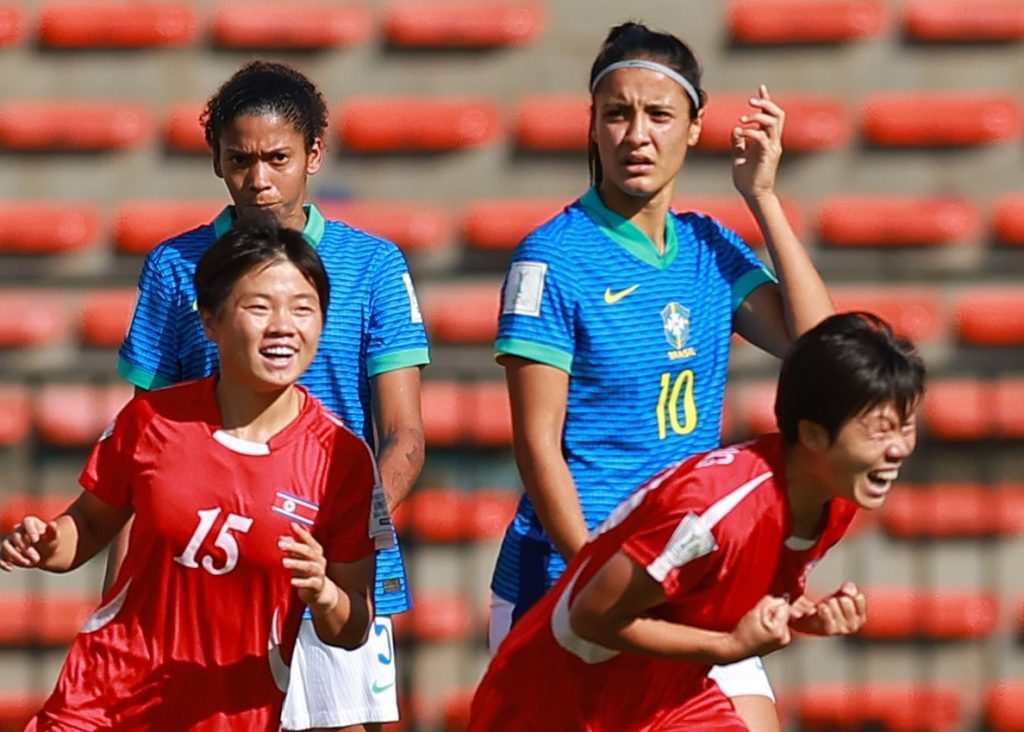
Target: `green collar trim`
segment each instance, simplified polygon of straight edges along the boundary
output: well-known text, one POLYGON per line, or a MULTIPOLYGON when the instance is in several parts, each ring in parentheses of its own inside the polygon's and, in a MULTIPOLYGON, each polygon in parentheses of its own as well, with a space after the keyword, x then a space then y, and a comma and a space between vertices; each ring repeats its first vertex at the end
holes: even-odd
POLYGON ((658 269, 665 269, 671 265, 678 253, 679 245, 677 232, 670 213, 666 220, 664 253, 659 253, 653 241, 633 223, 607 207, 601 198, 595 186, 590 188, 579 200, 579 204, 599 228, 613 241, 644 262, 658 269))
MULTIPOLYGON (((321 213, 314 204, 306 204, 302 207, 306 215, 306 224, 302 233, 309 243, 315 247, 319 245, 325 232, 325 221, 321 213)), ((233 227, 235 220, 234 206, 227 206, 220 213, 213 222, 215 234, 218 239, 225 234, 233 227)))

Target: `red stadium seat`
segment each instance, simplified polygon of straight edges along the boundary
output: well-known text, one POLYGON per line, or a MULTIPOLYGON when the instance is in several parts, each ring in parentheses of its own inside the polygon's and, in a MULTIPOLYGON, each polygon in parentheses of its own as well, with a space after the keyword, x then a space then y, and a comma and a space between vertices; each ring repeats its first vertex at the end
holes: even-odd
POLYGON ((22 645, 26 644, 67 645, 77 634, 86 620, 99 604, 94 593, 87 596, 80 595, 47 593, 35 595, 27 594, 7 594, 0 596, 0 645, 22 645))
POLYGON ((740 382, 732 389, 729 407, 736 422, 738 432, 743 436, 758 435, 777 431, 778 428, 774 413, 776 385, 774 381, 740 382))
POLYGON ((99 229, 99 215, 95 207, 89 204, 19 201, 5 201, 0 206, 4 213, 0 220, 0 252, 19 254, 48 254, 71 253, 87 250, 97 244, 99 229))
POLYGON ((48 385, 37 391, 34 408, 36 429, 48 444, 65 447, 84 447, 91 446, 113 419, 124 404, 131 398, 132 388, 126 384, 117 384, 110 386, 64 385, 48 385))
POLYGON ((207 202, 137 201, 123 204, 117 214, 113 228, 113 237, 119 251, 130 254, 144 254, 165 239, 209 223, 213 220, 224 206, 222 202, 211 201, 207 202))
POLYGON ((996 437, 1015 440, 1024 438, 1024 378, 1012 378, 1008 377, 995 382, 992 386, 993 392, 994 413, 993 418, 996 437))
POLYGON ((985 692, 984 703, 984 713, 985 721, 992 732, 1024 732, 1024 705, 1020 704, 1024 696, 1024 680, 1002 680, 989 685, 985 692))
POLYGON ((183 102, 173 106, 169 112, 165 123, 164 138, 169 149, 178 152, 186 153, 211 154, 206 142, 204 128, 199 120, 204 108, 202 103, 183 102))
POLYGON ((339 202, 319 202, 318 206, 325 217, 342 221, 352 226, 396 243, 406 252, 439 250, 445 248, 452 241, 454 226, 448 213, 441 206, 422 203, 383 201, 346 200, 339 202))
POLYGON ((997 199, 994 212, 994 227, 996 238, 1000 243, 1017 246, 1024 245, 1024 194, 1010 194, 997 199))
POLYGON ((926 392, 921 414, 928 434, 939 440, 957 441, 985 439, 991 436, 993 428, 993 393, 989 383, 971 379, 948 379, 931 381, 926 392))
POLYGON ((0 447, 12 446, 23 442, 29 435, 31 428, 31 403, 29 393, 25 387, 15 384, 0 385, 0 447))
POLYGON ((13 732, 23 730, 30 719, 42 706, 46 699, 46 695, 28 691, 20 692, 5 689, 0 695, 0 729, 4 732, 13 732))
MULTIPOLYGON (((853 133, 853 125, 845 101, 839 97, 805 94, 773 94, 772 98, 784 109, 786 116, 783 137, 783 146, 787 151, 800 152, 813 152, 841 147, 849 142, 853 133)), ((751 94, 729 93, 714 95, 706 111, 698 147, 705 150, 719 152, 730 152, 732 145, 732 130, 739 125, 740 116, 753 113, 754 109, 748 103, 751 94)))
POLYGON ((468 502, 464 524, 465 538, 471 541, 484 541, 502 537, 516 512, 520 497, 519 493, 505 489, 478 489, 467 494, 468 502))
POLYGON ((435 152, 478 147, 495 142, 501 135, 501 117, 495 103, 481 99, 445 99, 423 96, 372 97, 352 98, 337 111, 339 138, 348 149, 358 152, 435 152))
POLYGON ((575 152, 586 151, 590 118, 590 98, 585 95, 558 95, 554 96, 533 96, 520 99, 515 112, 514 135, 517 146, 521 149, 535 151, 575 152))
POLYGON ((733 39, 740 43, 755 45, 766 44, 803 44, 840 42, 880 35, 885 25, 885 7, 882 0, 732 0, 728 7, 728 28, 733 39))
POLYGON ((822 202, 819 211, 819 226, 821 238, 828 244, 843 246, 919 246, 958 243, 974 238, 980 229, 979 214, 969 201, 955 198, 932 198, 901 196, 850 196, 833 196, 822 202))
POLYGON ((492 343, 496 335, 501 285, 496 281, 477 283, 457 283, 424 290, 421 296, 425 322, 433 337, 441 342, 460 343, 492 343))
POLYGON ((11 4, 6 4, 0 7, 0 46, 5 46, 10 45, 16 42, 20 39, 23 28, 23 24, 21 12, 17 5, 11 4))
POLYGON ((1015 346, 1024 344, 1024 294, 1016 287, 990 286, 966 289, 956 299, 954 314, 954 323, 957 334, 964 343, 983 346, 1015 346))
POLYGON ((466 415, 469 427, 470 437, 474 444, 487 447, 505 447, 512 444, 512 430, 511 411, 506 384, 502 381, 475 383, 469 387, 469 411, 466 415))
POLYGON ((1024 39, 1024 6, 1017 0, 944 0, 940 3, 933 0, 909 0, 904 9, 903 26, 908 37, 923 41, 968 42, 989 42, 1010 41, 1024 39))
POLYGON ((124 339, 131 319, 137 292, 134 288, 94 290, 86 293, 82 303, 79 328, 81 339, 86 345, 102 347, 118 347, 124 339))
POLYGON ((390 5, 384 21, 385 35, 391 44, 401 47, 436 48, 480 48, 522 45, 534 40, 543 31, 546 19, 544 8, 540 3, 509 0, 491 0, 487 2, 407 0, 390 5))
POLYGON ((63 292, 48 290, 0 290, 0 311, 3 315, 0 319, 0 348, 15 348, 47 345, 60 340, 68 332, 68 306, 63 292))
POLYGON ((450 488, 418 488, 406 499, 408 515, 408 529, 412 531, 420 541, 435 543, 457 542, 464 539, 462 525, 466 511, 466 503, 465 495, 461 490, 450 488))
POLYGON ((563 199, 521 199, 519 200, 497 200, 479 201, 470 205, 466 211, 463 226, 465 239, 471 247, 487 250, 512 249, 529 233, 535 228, 555 216, 570 202, 563 199))
POLYGON ((181 47, 193 43, 199 36, 199 17, 193 4, 188 2, 119 2, 107 0, 96 0, 91 2, 58 0, 46 4, 42 9, 39 20, 39 40, 45 46, 61 48, 122 48, 181 47))
POLYGON ((1006 523, 1004 516, 1004 492, 981 485, 970 483, 938 483, 921 487, 902 485, 890 495, 881 513, 880 521, 890 535, 901 538, 975 538, 1005 533, 1006 523))
POLYGON ((893 732, 951 732, 960 725, 962 714, 962 692, 954 685, 880 682, 875 684, 845 685, 816 685, 804 688, 799 696, 798 715, 804 731, 811 732, 830 730, 857 730, 872 725, 893 732))
POLYGON ((837 308, 841 311, 861 310, 876 314, 890 323, 897 333, 919 343, 936 341, 945 334, 946 328, 944 312, 939 293, 935 289, 924 287, 880 287, 836 286, 830 290, 837 308))
POLYGON ((414 608, 408 612, 393 616, 396 637, 414 638, 421 642, 461 641, 467 638, 474 631, 474 620, 469 602, 462 596, 454 593, 422 591, 414 595, 414 608))
POLYGON ((466 433, 463 415, 466 408, 467 396, 462 383, 451 381, 425 381, 422 386, 421 401, 425 440, 428 446, 452 446, 460 443, 466 433))
POLYGON ((151 133, 151 123, 146 108, 140 105, 128 103, 81 101, 8 101, 0 105, 0 147, 27 150, 110 150, 136 147, 147 140, 151 133))
POLYGON ((995 593, 961 589, 923 590, 908 588, 874 588, 866 591, 869 612, 867 620, 859 633, 861 637, 871 640, 912 640, 919 639, 940 640, 975 639, 988 636, 995 631, 999 617, 999 605, 995 593))
POLYGON ((994 489, 994 495, 998 506, 997 527, 999 534, 1019 534, 1024 532, 1024 484, 1011 482, 997 484, 994 489))
POLYGON ((362 4, 337 4, 304 0, 282 3, 264 0, 243 0, 239 2, 225 2, 219 6, 214 16, 212 30, 215 43, 221 47, 251 49, 284 49, 293 50, 331 48, 355 44, 370 38, 373 22, 369 8, 362 4))
MULTIPOLYGON (((763 237, 752 214, 739 195, 727 195, 717 196, 703 195, 701 196, 681 196, 673 200, 672 207, 675 211, 682 213, 691 211, 708 215, 739 235, 743 240, 752 246, 760 246, 764 244, 763 237)), ((794 200, 782 199, 782 206, 795 232, 800 233, 805 227, 804 215, 802 210, 794 200)))
POLYGON ((978 145, 1019 139, 1022 131, 1022 108, 1015 96, 1008 93, 974 92, 901 92, 872 95, 863 105, 862 122, 865 138, 871 143, 882 146, 918 147, 978 145))
POLYGON ((63 513, 76 498, 76 494, 49 494, 36 495, 20 494, 7 495, 0 505, 0 531, 9 532, 27 516, 32 515, 47 521, 52 519, 63 513))

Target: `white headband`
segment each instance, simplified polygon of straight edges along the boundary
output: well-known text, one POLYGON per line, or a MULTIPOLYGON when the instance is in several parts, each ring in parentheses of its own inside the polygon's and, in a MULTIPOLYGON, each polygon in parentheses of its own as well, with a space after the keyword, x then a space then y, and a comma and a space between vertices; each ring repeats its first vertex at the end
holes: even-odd
POLYGON ((611 64, 598 73, 593 82, 590 90, 592 95, 601 80, 608 74, 616 70, 626 68, 643 68, 661 73, 679 84, 688 95, 692 102, 695 111, 700 108, 700 97, 694 86, 686 78, 670 67, 653 61, 642 59, 628 59, 611 64))

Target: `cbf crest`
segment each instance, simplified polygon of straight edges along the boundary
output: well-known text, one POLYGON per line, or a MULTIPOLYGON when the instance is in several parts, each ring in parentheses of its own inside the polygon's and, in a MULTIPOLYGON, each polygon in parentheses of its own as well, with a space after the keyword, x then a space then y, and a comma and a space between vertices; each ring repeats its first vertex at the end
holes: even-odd
POLYGON ((671 360, 686 358, 696 355, 694 349, 685 347, 690 334, 690 309, 676 302, 670 302, 662 309, 661 314, 665 339, 672 348, 668 355, 671 360))

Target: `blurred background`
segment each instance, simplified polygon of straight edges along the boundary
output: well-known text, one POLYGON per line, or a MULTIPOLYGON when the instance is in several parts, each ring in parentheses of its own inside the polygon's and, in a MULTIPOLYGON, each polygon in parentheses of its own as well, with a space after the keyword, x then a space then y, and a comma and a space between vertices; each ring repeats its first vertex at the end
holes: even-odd
MULTIPOLYGON (((290 62, 314 78, 331 105, 327 163, 309 186, 325 213, 396 241, 409 258, 433 344, 423 397, 429 455, 418 487, 398 516, 418 608, 396 620, 405 730, 458 730, 464 726, 470 693, 485 666, 488 584, 498 542, 522 488, 510 453, 507 398, 491 349, 501 276, 518 238, 585 191, 588 68, 610 26, 635 18, 683 37, 703 60, 709 102, 702 143, 688 158, 677 192, 677 209, 710 212, 756 245, 759 234, 731 185, 728 131, 762 81, 788 112, 780 190, 793 221, 842 307, 874 310, 918 342, 932 371, 920 447, 882 513, 860 519, 855 532, 812 575, 812 585, 824 593, 853 578, 870 592, 870 618, 860 638, 800 641, 767 660, 787 729, 1024 730, 1024 441, 1024 128, 1024 3, 1020 0, 726 0, 388 1, 60 2, 0 0, 0 520, 5 530, 28 511, 54 516, 70 499, 89 446, 131 392, 114 370, 143 256, 160 239, 211 219, 228 199, 214 174, 197 119, 205 99, 246 60, 257 54, 290 62)), ((50 690, 70 639, 97 602, 103 563, 97 560, 67 577, 25 572, 0 576, 0 725, 17 726, 50 690)), ((736 341, 724 420, 726 441, 770 429, 775 361, 736 341)))

